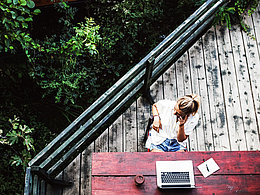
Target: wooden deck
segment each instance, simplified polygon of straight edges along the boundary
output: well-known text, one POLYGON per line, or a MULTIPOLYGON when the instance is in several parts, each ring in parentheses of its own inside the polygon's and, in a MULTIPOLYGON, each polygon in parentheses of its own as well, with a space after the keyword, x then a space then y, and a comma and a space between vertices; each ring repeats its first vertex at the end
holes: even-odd
MULTIPOLYGON (((152 85, 151 90, 152 97, 156 100, 165 99, 175 99, 189 93, 195 93, 201 96, 200 118, 199 123, 194 134, 189 139, 189 151, 240 151, 259 150, 260 146, 259 142, 260 108, 260 6, 253 16, 247 19, 247 23, 252 27, 251 34, 255 35, 255 40, 251 39, 237 27, 234 27, 230 30, 225 27, 213 27, 198 41, 152 85)), ((91 170, 91 156, 92 152, 127 152, 146 151, 142 142, 149 115, 151 111, 151 106, 142 98, 138 98, 127 111, 123 114, 93 143, 68 166, 60 176, 66 180, 75 182, 72 187, 61 190, 56 187, 48 186, 48 194, 91 194, 90 178, 91 170)))

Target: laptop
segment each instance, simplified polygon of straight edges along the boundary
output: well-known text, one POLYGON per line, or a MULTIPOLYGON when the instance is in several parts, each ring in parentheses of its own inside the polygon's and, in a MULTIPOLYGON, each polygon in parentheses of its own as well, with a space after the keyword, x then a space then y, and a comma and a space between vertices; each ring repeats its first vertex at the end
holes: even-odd
POLYGON ((195 188, 195 181, 194 176, 193 165, 192 160, 184 160, 180 161, 156 161, 157 186, 163 189, 182 188, 195 188))

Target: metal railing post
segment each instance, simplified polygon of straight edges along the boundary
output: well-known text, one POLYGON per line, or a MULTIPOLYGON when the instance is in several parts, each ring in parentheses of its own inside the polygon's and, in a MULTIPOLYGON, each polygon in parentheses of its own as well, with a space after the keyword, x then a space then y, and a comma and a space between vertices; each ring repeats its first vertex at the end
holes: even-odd
POLYGON ((151 105, 154 104, 154 101, 152 97, 151 96, 150 92, 150 88, 152 72, 155 60, 156 59, 152 56, 147 60, 146 65, 146 70, 144 78, 144 84, 143 95, 151 105))

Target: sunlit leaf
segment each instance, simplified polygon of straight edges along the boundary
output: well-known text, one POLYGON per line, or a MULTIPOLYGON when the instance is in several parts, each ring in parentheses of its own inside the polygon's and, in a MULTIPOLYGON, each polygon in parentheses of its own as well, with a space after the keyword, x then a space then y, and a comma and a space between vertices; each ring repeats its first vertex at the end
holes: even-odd
POLYGON ((33 1, 29 0, 27 3, 27 6, 30 8, 34 8, 35 7, 35 3, 33 1))

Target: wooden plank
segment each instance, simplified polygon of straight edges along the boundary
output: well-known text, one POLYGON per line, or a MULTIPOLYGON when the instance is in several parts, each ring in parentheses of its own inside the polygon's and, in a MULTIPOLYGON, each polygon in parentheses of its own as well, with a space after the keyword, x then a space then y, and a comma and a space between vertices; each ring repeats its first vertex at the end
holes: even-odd
POLYGON ((176 64, 176 72, 177 88, 177 94, 178 98, 183 96, 185 95, 184 86, 183 71, 183 66, 185 58, 184 60, 183 56, 179 58, 175 64, 176 64))
POLYGON ((213 26, 211 29, 206 32, 202 39, 203 41, 203 47, 205 59, 206 73, 206 77, 208 89, 209 104, 210 106, 211 119, 213 134, 214 148, 219 151, 230 150, 230 143, 229 138, 226 121, 226 117, 222 86, 220 74, 219 63, 217 55, 217 47, 216 43, 215 30, 213 26))
POLYGON ((63 178, 65 181, 69 181, 73 183, 74 184, 70 187, 65 187, 63 190, 63 195, 78 194, 79 194, 80 187, 81 181, 80 181, 81 163, 81 154, 79 154, 67 167, 66 169, 65 167, 63 178))
MULTIPOLYGON (((184 91, 184 95, 191 94, 193 93, 192 87, 191 74, 190 64, 189 57, 189 52, 186 52, 183 56, 183 62, 184 60, 183 67, 183 75, 184 91)), ((193 132, 189 137, 188 142, 189 140, 189 151, 198 151, 198 142, 197 133, 198 129, 201 125, 201 121, 199 119, 199 121, 193 132)))
POLYGON ((225 104, 226 111, 226 115, 228 123, 227 123, 230 139, 231 150, 247 150, 244 131, 239 95, 236 75, 236 71, 234 68, 233 52, 230 40, 229 31, 225 26, 216 26, 216 34, 217 40, 219 61, 221 73, 221 77, 223 85, 223 93, 225 104))
POLYGON ((81 184, 80 195, 87 195, 91 194, 91 179, 92 161, 92 154, 94 150, 94 142, 88 146, 82 153, 81 164, 81 175, 80 173, 81 180, 81 184))
POLYGON ((220 175, 216 176, 212 176, 205 178, 202 176, 196 176, 195 179, 196 189, 182 189, 162 190, 157 187, 156 180, 156 176, 146 176, 144 184, 139 187, 135 185, 134 181, 134 177, 93 177, 93 185, 92 194, 99 195, 107 194, 111 195, 124 194, 183 194, 206 194, 204 195, 213 194, 250 194, 254 195, 256 194, 260 194, 260 187, 259 189, 260 181, 260 175, 253 176, 251 175, 245 175, 237 176, 231 175, 227 176, 220 175))
POLYGON ((253 23, 255 34, 256 41, 257 43, 259 56, 260 54, 260 4, 259 4, 256 10, 252 15, 253 21, 253 23))
POLYGON ((202 47, 202 40, 200 39, 193 45, 189 51, 190 63, 191 70, 192 84, 192 90, 194 94, 196 94, 200 95, 200 100, 201 102, 199 110, 200 119, 199 120, 200 126, 196 127, 196 131, 198 146, 198 151, 214 151, 214 147, 212 135, 212 130, 210 116, 210 114, 208 96, 206 78, 205 72, 205 68, 203 52, 202 47))
POLYGON ((109 129, 106 129, 95 141, 95 152, 108 152, 109 150, 109 129))
POLYGON ((122 152, 123 150, 123 132, 122 119, 122 115, 116 119, 116 120, 109 128, 109 151, 112 152, 122 152))
MULTIPOLYGON (((251 86, 255 108, 256 119, 258 126, 258 131, 259 133, 260 121, 260 78, 260 54, 258 53, 257 42, 249 37, 247 36, 245 32, 242 32, 243 36, 245 49, 247 58, 248 67, 250 78, 251 86)), ((245 22, 251 27, 253 26, 252 19, 251 17, 246 17, 245 22)), ((250 31, 251 35, 255 35, 255 33, 252 28, 250 31)))
POLYGON ((136 115, 136 100, 123 114, 122 116, 123 120, 124 138, 124 151, 127 152, 136 152, 137 150, 137 134, 136 115))
POLYGON ((138 130, 137 139, 137 151, 139 152, 143 152, 148 150, 144 147, 145 145, 145 143, 143 141, 145 135, 147 124, 148 126, 148 120, 151 114, 151 106, 148 101, 144 98, 143 97, 139 97, 137 101, 137 132, 138 130))
MULTIPOLYGON (((176 66, 176 74, 177 88, 177 92, 178 98, 182 97, 182 96, 186 95, 185 88, 186 87, 185 84, 185 75, 187 71, 186 69, 187 65, 185 64, 189 63, 188 60, 188 55, 186 51, 180 58, 179 58, 175 64, 176 66)), ((193 151, 197 149, 196 135, 194 134, 190 136, 189 141, 187 147, 188 151, 193 151)))
POLYGON ((155 103, 156 102, 160 100, 164 99, 163 83, 163 76, 160 76, 157 80, 157 81, 152 84, 150 88, 150 92, 152 97, 155 103))
POLYGON ((176 65, 175 63, 163 74, 164 84, 164 89, 165 99, 173 100, 177 100, 178 96, 177 93, 177 86, 176 69, 176 65))
POLYGON ((206 160, 210 158, 213 158, 221 169, 216 172, 212 175, 218 175, 223 174, 227 175, 234 174, 260 174, 260 151, 225 151, 217 152, 213 151, 211 152, 183 152, 153 153, 149 152, 121 153, 94 153, 92 157, 92 176, 134 176, 138 174, 147 175, 156 175, 155 162, 159 160, 162 161, 183 160, 192 159, 194 168, 195 175, 201 175, 201 173, 196 167, 202 163, 204 158, 206 160))
POLYGON ((234 64, 237 76, 239 92, 241 106, 242 112, 242 117, 245 130, 245 134, 247 147, 247 150, 256 150, 260 148, 259 143, 259 136, 257 128, 257 123, 255 117, 255 112, 251 89, 250 80, 248 72, 249 72, 247 64, 247 61, 244 48, 242 36, 241 32, 240 27, 236 26, 232 26, 232 29, 230 30, 230 34, 232 42, 233 53, 234 57, 234 64))

